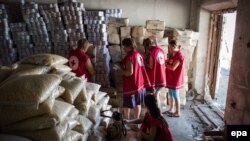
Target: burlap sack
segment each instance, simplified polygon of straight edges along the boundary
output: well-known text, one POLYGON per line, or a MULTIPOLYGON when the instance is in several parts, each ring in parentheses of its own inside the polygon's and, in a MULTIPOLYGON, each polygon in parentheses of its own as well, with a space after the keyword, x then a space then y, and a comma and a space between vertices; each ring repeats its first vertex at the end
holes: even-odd
POLYGON ((68 131, 62 139, 62 141, 79 141, 79 139, 81 139, 83 135, 75 131, 69 130, 71 131, 68 131))
POLYGON ((82 79, 75 77, 74 78, 64 79, 63 80, 60 85, 64 87, 65 89, 65 91, 63 95, 62 96, 63 99, 68 102, 68 103, 73 104, 74 101, 82 89, 83 85, 84 85, 84 81, 82 79))
POLYGON ((55 118, 61 122, 64 121, 69 114, 70 112, 74 107, 74 106, 68 103, 56 100, 54 105, 52 109, 52 114, 55 118))
POLYGON ((0 128, 2 132, 3 131, 33 131, 43 129, 54 128, 60 122, 55 118, 50 116, 44 115, 43 116, 33 117, 16 123, 9 125, 5 127, 0 128))
POLYGON ((50 115, 52 112, 52 108, 54 104, 55 100, 53 96, 50 96, 49 98, 39 105, 38 109, 28 108, 30 107, 26 108, 13 106, 0 106, 0 113, 4 113, 5 114, 0 114, 0 127, 8 125, 12 123, 14 123, 29 118, 46 114, 46 115, 50 115))
POLYGON ((61 56, 53 54, 35 54, 37 55, 32 55, 22 59, 23 60, 19 61, 19 64, 30 64, 39 65, 52 66, 62 64, 64 64, 68 62, 68 59, 65 58, 61 56))
POLYGON ((65 135, 68 130, 68 126, 67 121, 65 121, 61 123, 60 124, 53 128, 48 129, 38 130, 32 132, 28 131, 18 132, 8 132, 8 133, 25 137, 29 138, 35 141, 61 141, 62 139, 65 135))
POLYGON ((93 125, 93 124, 87 117, 80 115, 79 114, 76 118, 76 120, 81 124, 79 125, 78 125, 74 128, 72 129, 80 133, 85 133, 89 131, 93 125))
POLYGON ((22 106, 26 107, 27 106, 32 107, 38 109, 38 105, 46 100, 50 95, 53 90, 58 86, 61 81, 61 79, 59 76, 50 74, 47 74, 43 75, 27 75, 11 79, 0 86, 1 95, 0 100, 0 105, 3 106, 3 105, 8 106, 22 106))

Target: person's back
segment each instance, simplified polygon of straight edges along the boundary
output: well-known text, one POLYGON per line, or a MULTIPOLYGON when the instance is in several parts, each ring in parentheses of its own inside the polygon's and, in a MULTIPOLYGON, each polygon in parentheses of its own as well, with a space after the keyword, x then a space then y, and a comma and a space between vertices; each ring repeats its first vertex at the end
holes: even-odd
POLYGON ((90 44, 86 39, 82 39, 78 41, 78 45, 76 49, 72 49, 69 54, 69 65, 72 70, 72 72, 76 73, 77 78, 78 77, 81 77, 82 75, 86 75, 85 76, 89 82, 91 80, 91 76, 95 74, 95 71, 88 55, 85 53, 92 44, 90 44))

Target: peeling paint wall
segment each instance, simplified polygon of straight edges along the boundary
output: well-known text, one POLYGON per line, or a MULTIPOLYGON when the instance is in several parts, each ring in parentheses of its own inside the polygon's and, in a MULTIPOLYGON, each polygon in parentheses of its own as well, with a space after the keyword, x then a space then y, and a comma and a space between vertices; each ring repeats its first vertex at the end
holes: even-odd
POLYGON ((230 75, 229 82, 229 86, 226 105, 225 119, 227 124, 250 124, 250 67, 249 63, 250 57, 250 30, 249 26, 250 18, 249 14, 250 12, 250 0, 240 0, 238 4, 237 13, 236 23, 235 36, 232 57, 230 75))

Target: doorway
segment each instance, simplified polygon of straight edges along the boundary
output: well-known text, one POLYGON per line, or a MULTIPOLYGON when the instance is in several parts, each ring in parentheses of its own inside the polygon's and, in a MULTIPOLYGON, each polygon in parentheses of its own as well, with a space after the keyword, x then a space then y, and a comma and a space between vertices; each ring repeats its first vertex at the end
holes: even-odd
POLYGON ((228 87, 229 75, 230 70, 232 53, 234 38, 235 27, 236 19, 236 10, 235 12, 229 13, 225 13, 221 16, 223 16, 221 32, 220 48, 218 61, 217 76, 215 92, 215 98, 214 96, 215 103, 223 112, 225 109, 226 100, 228 87))

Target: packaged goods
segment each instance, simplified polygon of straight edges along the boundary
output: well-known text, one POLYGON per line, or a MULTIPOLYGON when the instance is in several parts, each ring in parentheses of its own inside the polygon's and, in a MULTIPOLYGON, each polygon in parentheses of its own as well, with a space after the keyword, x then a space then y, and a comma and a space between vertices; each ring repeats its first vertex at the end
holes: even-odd
POLYGON ((11 79, 0 86, 0 90, 2 93, 0 99, 0 105, 13 106, 23 106, 32 107, 37 109, 39 104, 45 101, 59 84, 61 82, 61 78, 59 76, 51 74, 44 74, 42 75, 27 75, 11 79))
POLYGON ((146 23, 146 27, 147 29, 160 30, 164 30, 165 28, 165 22, 164 21, 156 20, 147 20, 146 23))
POLYGON ((118 34, 109 34, 108 38, 108 42, 111 44, 120 44, 120 35, 118 34))
POLYGON ((36 55, 32 55, 22 59, 19 63, 22 64, 28 64, 41 65, 50 66, 57 65, 62 64, 60 65, 67 63, 68 61, 69 60, 61 56, 53 54, 38 54, 36 55))
POLYGON ((145 35, 148 39, 148 37, 152 37, 152 36, 156 38, 163 38, 164 32, 163 30, 157 30, 147 29, 145 35))
POLYGON ((121 35, 120 33, 121 37, 125 38, 126 37, 130 37, 131 35, 131 27, 120 27, 120 31, 121 35))
POLYGON ((144 27, 140 26, 135 26, 133 27, 132 28, 132 35, 131 33, 132 37, 141 37, 145 36, 146 30, 144 27))
POLYGON ((64 121, 74 107, 74 106, 68 103, 56 100, 54 105, 52 109, 52 114, 57 120, 61 122, 64 121))
POLYGON ((90 130, 93 125, 93 124, 87 117, 80 115, 79 114, 76 118, 76 120, 81 124, 79 125, 78 125, 74 128, 72 129, 78 132, 83 134, 84 133, 85 133, 90 130))
POLYGON ((82 138, 82 134, 79 133, 75 131, 70 130, 72 131, 67 132, 63 138, 62 137, 62 141, 79 141, 80 138, 82 138))

